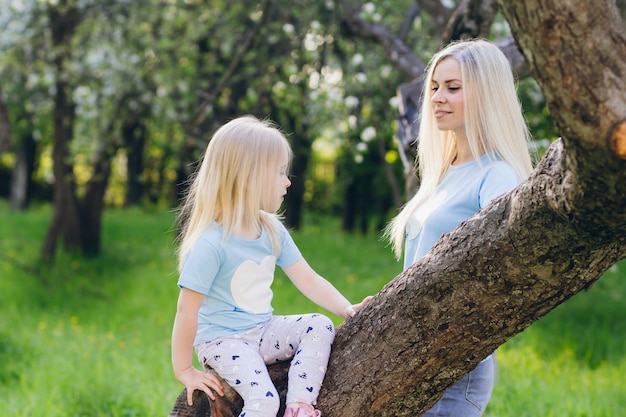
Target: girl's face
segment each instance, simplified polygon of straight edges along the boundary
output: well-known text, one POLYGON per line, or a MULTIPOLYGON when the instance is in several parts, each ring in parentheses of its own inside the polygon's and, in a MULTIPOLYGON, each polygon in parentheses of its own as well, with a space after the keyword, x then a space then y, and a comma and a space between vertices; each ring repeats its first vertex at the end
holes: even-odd
POLYGON ((465 137, 464 100, 463 96, 461 70, 459 62, 455 59, 450 57, 444 59, 438 63, 434 70, 430 87, 432 91, 431 104, 434 116, 437 121, 438 128, 443 131, 453 131, 458 139, 465 137))
POLYGON ((276 212, 279 210, 282 203, 287 192, 287 189, 291 184, 287 171, 288 167, 288 160, 286 155, 279 161, 281 161, 270 169, 269 178, 268 180, 270 189, 269 190, 269 194, 264 198, 268 205, 263 209, 269 212, 276 212))

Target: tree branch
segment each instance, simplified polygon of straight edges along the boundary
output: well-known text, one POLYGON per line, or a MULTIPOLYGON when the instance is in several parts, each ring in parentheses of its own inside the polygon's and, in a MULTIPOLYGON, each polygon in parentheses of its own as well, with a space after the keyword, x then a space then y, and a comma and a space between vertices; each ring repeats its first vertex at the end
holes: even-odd
POLYGON ((382 46, 389 61, 393 64, 402 72, 412 78, 420 77, 424 73, 425 65, 400 38, 391 32, 388 28, 368 22, 361 18, 357 12, 353 10, 349 2, 345 2, 342 17, 345 28, 363 38, 373 40, 382 46))

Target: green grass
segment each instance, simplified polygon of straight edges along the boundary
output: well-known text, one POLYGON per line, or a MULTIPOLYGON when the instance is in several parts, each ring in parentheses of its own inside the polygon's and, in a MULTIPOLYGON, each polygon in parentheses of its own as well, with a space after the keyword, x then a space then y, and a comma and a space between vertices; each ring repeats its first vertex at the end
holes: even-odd
POLYGON ((614 417, 623 414, 626 409, 626 275, 626 261, 611 268, 589 291, 577 294, 501 347, 497 353, 498 375, 492 401, 487 411, 486 416, 599 417, 614 417))
MULTIPOLYGON (((0 202, 0 386, 0 415, 61 417, 76 416, 166 416, 182 388, 173 377, 170 365, 170 332, 178 293, 172 244, 174 221, 172 213, 132 210, 107 212, 104 222, 102 255, 96 259, 77 259, 62 253, 53 268, 29 272, 24 269, 35 267, 50 215, 50 207, 36 207, 25 213, 12 213, 4 202, 0 202)), ((493 398, 485 415, 497 417, 516 416, 614 416, 626 408, 626 393, 623 389, 626 371, 626 262, 608 272, 590 291, 577 295, 498 350, 498 377, 493 398)), ((311 265, 331 281, 350 299, 356 302, 366 295, 375 293, 402 268, 377 236, 353 236, 340 233, 335 220, 307 216, 307 226, 293 235, 311 265)), ((280 272, 276 277, 274 306, 277 314, 321 310, 302 297, 280 272)))

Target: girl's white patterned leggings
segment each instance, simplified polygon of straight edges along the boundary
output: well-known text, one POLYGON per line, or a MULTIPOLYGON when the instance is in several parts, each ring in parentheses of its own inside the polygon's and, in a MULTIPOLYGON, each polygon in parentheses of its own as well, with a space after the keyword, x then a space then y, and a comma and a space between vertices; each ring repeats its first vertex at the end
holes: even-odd
POLYGON ((326 370, 335 333, 332 321, 324 315, 315 313, 302 315, 274 316, 265 324, 243 333, 218 339, 195 347, 200 361, 207 368, 211 368, 239 393, 245 402, 240 417, 276 417, 280 404, 279 396, 269 376, 266 365, 291 359, 291 364, 288 375, 288 383, 287 402, 302 400, 315 405, 326 370))

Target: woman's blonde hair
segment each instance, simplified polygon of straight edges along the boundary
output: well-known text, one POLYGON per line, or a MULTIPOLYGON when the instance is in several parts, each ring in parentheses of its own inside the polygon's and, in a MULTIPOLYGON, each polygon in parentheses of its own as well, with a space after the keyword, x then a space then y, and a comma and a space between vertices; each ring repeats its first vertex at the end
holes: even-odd
POLYGON ((290 161, 292 156, 291 148, 286 138, 273 123, 267 120, 260 120, 252 116, 243 116, 228 122, 217 130, 211 139, 204 154, 201 164, 194 176, 178 215, 179 235, 178 266, 181 271, 190 250, 201 234, 215 222, 224 228, 224 239, 241 231, 244 226, 253 228, 260 233, 263 227, 268 231, 272 244, 274 254, 278 256, 280 249, 278 234, 278 214, 264 211, 263 208, 268 206, 267 200, 270 196, 267 190, 269 175, 282 164, 284 160, 290 161))
POLYGON ((431 85, 434 71, 438 64, 446 59, 456 59, 460 64, 464 105, 465 127, 471 151, 476 161, 485 151, 492 152, 512 166, 520 181, 525 180, 533 169, 529 149, 530 134, 524 119, 511 67, 505 55, 494 45, 484 40, 468 40, 452 43, 434 55, 427 67, 417 141, 418 152, 417 165, 421 180, 420 186, 416 194, 387 226, 385 236, 390 242, 397 258, 401 257, 408 222, 411 217, 432 195, 456 155, 456 140, 452 131, 439 131, 431 105, 432 92, 431 85))

